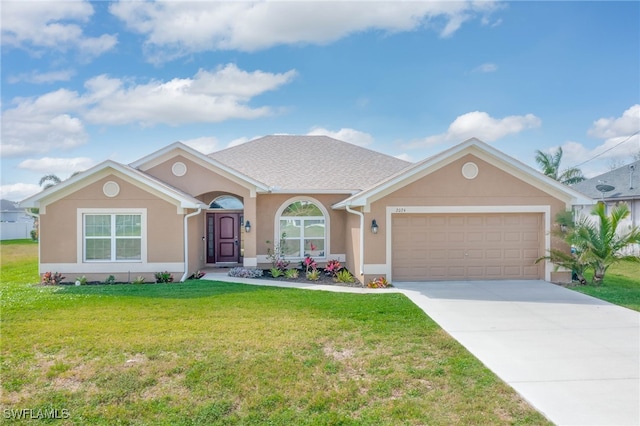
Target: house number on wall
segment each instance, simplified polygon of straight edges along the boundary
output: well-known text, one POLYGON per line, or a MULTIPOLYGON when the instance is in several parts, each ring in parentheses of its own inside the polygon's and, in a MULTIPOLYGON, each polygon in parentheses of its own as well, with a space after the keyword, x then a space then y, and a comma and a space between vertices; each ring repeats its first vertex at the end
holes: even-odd
POLYGON ((395 209, 395 213, 406 213, 406 208, 402 207, 398 207, 395 209))

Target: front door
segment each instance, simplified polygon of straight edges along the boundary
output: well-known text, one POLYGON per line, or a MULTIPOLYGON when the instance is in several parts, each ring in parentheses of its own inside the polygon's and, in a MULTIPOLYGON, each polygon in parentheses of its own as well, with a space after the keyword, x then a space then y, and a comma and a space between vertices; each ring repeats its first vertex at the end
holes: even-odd
POLYGON ((240 213, 207 213, 206 219, 207 223, 207 263, 240 263, 240 213))

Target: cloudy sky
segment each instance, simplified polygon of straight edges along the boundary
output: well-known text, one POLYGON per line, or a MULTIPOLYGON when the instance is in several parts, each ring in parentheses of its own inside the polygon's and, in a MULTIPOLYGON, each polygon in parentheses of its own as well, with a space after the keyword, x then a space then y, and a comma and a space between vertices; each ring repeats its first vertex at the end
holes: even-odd
MULTIPOLYGON (((126 164, 180 139, 205 154, 267 134, 324 134, 415 162, 474 136, 534 167, 535 149, 546 151, 564 147, 564 167, 578 165, 588 177, 629 162, 640 150, 640 5, 639 1, 538 2, 325 2, 249 2, 53 1, 2 1, 1 118, 2 198, 18 201, 39 191, 38 179, 50 173, 64 179, 108 158, 126 164)), ((303 151, 282 160, 314 162, 303 151)))

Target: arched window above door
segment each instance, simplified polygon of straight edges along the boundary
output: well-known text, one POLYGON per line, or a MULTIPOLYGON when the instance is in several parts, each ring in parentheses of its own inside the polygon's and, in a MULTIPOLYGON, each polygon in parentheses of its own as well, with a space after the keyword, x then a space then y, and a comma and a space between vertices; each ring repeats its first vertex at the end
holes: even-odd
POLYGON ((243 203, 240 199, 234 196, 230 195, 223 195, 216 198, 210 203, 209 207, 212 209, 238 210, 242 210, 244 208, 243 203))

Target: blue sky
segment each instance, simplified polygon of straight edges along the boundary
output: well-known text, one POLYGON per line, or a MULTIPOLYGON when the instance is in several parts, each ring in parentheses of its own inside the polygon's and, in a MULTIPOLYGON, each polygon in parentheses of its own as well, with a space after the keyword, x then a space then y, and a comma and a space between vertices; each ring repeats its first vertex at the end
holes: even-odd
MULTIPOLYGON (((109 158, 126 164, 178 140, 207 153, 268 134, 324 134, 414 162, 475 136, 533 167, 535 150, 564 149, 563 167, 578 165, 588 177, 629 162, 640 152, 640 2, 608 2, 323 2, 161 2, 3 1, 1 5, 2 32, 1 93, 2 105, 2 198, 20 200, 39 191, 38 180, 48 173, 64 178, 109 158)), ((313 157, 298 151, 282 161, 313 161, 313 157)))

